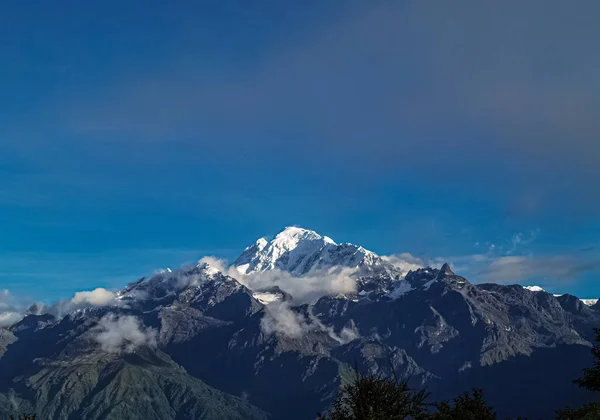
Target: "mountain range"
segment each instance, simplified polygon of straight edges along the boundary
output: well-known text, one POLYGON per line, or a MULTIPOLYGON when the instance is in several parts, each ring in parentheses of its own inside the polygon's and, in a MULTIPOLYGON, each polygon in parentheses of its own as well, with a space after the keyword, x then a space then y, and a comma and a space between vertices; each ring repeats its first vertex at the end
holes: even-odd
POLYGON ((454 273, 449 265, 417 268, 376 254, 354 244, 340 244, 313 231, 290 226, 270 240, 262 238, 244 250, 231 266, 207 257, 197 264, 136 280, 117 292, 99 289, 47 307, 32 306, 22 320, 0 330, 0 416, 17 411, 36 411, 42 419, 70 420, 131 419, 312 419, 328 408, 341 386, 349 380, 354 365, 364 372, 407 378, 413 386, 427 388, 433 400, 449 398, 474 387, 483 388, 500 417, 522 415, 532 419, 551 418, 556 408, 586 403, 594 397, 571 383, 591 361, 590 347, 594 338, 593 327, 600 325, 600 305, 567 294, 555 296, 539 288, 494 284, 474 284, 454 273))

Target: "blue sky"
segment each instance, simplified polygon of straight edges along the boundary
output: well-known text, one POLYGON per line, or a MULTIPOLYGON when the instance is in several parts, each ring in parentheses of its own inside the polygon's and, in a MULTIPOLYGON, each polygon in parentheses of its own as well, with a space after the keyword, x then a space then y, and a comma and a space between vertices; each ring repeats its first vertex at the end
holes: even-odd
POLYGON ((8 0, 0 6, 0 285, 18 296, 49 300, 99 286, 115 288, 163 266, 177 266, 208 254, 231 259, 255 239, 294 224, 313 229, 337 240, 358 243, 381 254, 410 253, 426 261, 449 260, 471 279, 540 284, 553 292, 567 291, 585 297, 600 297, 600 229, 599 162, 600 57, 597 53, 599 3, 546 1, 487 3, 471 1, 444 4, 415 1, 282 1, 118 2, 25 2, 8 0))

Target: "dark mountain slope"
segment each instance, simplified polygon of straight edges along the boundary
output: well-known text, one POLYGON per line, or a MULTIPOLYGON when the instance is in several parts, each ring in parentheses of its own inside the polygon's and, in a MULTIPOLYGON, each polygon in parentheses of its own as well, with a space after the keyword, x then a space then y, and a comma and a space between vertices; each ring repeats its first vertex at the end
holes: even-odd
POLYGON ((98 324, 105 311, 91 312, 69 316, 55 323, 33 331, 24 326, 35 324, 33 315, 14 326, 16 339, 0 362, 0 372, 11 372, 12 379, 3 383, 3 397, 0 401, 0 415, 14 412, 15 406, 10 399, 18 398, 17 406, 21 409, 38 413, 41 418, 61 420, 82 419, 90 420, 101 419, 145 419, 152 420, 177 419, 266 419, 267 415, 247 402, 214 389, 189 374, 166 354, 148 345, 141 345, 131 349, 126 342, 122 348, 104 349, 96 341, 99 333, 98 324))

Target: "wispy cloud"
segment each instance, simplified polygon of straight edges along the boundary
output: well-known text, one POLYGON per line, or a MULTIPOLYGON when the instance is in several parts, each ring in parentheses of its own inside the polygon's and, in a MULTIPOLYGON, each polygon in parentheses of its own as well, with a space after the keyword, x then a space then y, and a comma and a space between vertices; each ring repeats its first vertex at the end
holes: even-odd
POLYGON ((546 282, 554 283, 559 282, 564 284, 574 282, 580 275, 600 268, 600 253, 595 253, 595 255, 562 255, 540 256, 508 256, 500 257, 491 261, 477 273, 480 278, 489 281, 500 283, 519 283, 539 279, 546 282))
POLYGON ((522 248, 527 246, 533 243, 536 239, 540 231, 538 230, 533 230, 526 232, 521 232, 514 234, 511 240, 511 247, 505 252, 509 255, 514 254, 514 253, 522 250, 522 248))
POLYGON ((276 302, 267 306, 265 315, 261 320, 261 328, 264 333, 268 335, 275 333, 297 339, 311 332, 322 333, 326 333, 334 340, 340 343, 347 343, 358 337, 357 332, 349 328, 344 328, 337 334, 332 327, 324 325, 320 320, 311 313, 311 309, 309 306, 306 313, 297 309, 292 308, 289 303, 285 302, 276 302))
POLYGON ((526 232, 514 234, 510 240, 505 242, 509 245, 499 247, 493 246, 489 242, 483 245, 489 252, 444 258, 437 258, 433 260, 437 264, 448 260, 454 267, 456 272, 465 276, 475 282, 492 282, 506 284, 520 283, 527 284, 533 282, 549 285, 562 285, 575 282, 583 275, 600 269, 600 248, 592 246, 572 252, 554 253, 532 253, 529 246, 535 241, 539 234, 539 229, 526 232))
MULTIPOLYGON (((348 9, 324 29, 265 54, 260 62, 252 63, 253 72, 232 69, 225 77, 207 72, 201 61, 191 63, 198 71, 173 70, 147 73, 93 96, 98 102, 86 98, 73 104, 61 118, 72 130, 87 132, 98 130, 132 133, 160 141, 193 132, 217 132, 222 143, 202 142, 202 147, 226 155, 232 146, 250 153, 269 152, 273 144, 265 135, 307 126, 312 136, 303 140, 307 151, 316 145, 326 155, 334 151, 354 158, 370 156, 379 164, 401 155, 407 165, 417 164, 406 156, 421 156, 426 151, 453 152, 449 165, 476 164, 475 159, 489 160, 491 150, 512 157, 524 170, 532 158, 549 165, 570 159, 591 168, 600 151, 594 139, 598 126, 594 111, 599 105, 596 93, 600 87, 600 79, 592 70, 599 60, 588 53, 600 32, 591 18, 599 11, 596 3, 588 0, 575 7, 559 1, 534 1, 525 5, 506 2, 491 7, 471 0, 461 6, 435 6, 425 3, 376 3, 348 9), (448 140, 448 130, 463 125, 477 126, 477 132, 448 140), (244 132, 254 139, 252 147, 243 140, 229 140, 244 132), (368 137, 372 147, 359 147, 368 137), (548 12, 540 17, 541 6, 548 12), (551 60, 553 65, 541 65, 551 60)), ((296 148, 297 159, 303 159, 302 149, 296 148)))
POLYGON ((267 307, 266 314, 261 320, 261 329, 267 334, 277 333, 286 335, 292 338, 298 338, 313 329, 302 314, 294 311, 287 302, 275 302, 267 307))
POLYGON ((100 320, 95 332, 96 334, 95 339, 101 346, 104 351, 113 353, 122 352, 130 353, 142 346, 156 347, 156 339, 157 333, 154 329, 144 327, 136 317, 132 316, 117 316, 113 314, 108 314, 100 320))

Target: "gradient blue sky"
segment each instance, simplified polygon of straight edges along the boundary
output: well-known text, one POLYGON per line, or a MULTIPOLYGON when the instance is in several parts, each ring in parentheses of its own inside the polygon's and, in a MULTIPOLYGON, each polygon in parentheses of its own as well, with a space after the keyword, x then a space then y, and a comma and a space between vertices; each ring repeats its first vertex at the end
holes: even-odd
POLYGON ((310 228, 340 241, 356 242, 381 254, 407 253, 427 261, 449 260, 473 281, 539 284, 554 292, 568 291, 583 297, 600 297, 600 164, 600 55, 598 51, 600 4, 596 0, 573 2, 545 0, 489 2, 361 1, 245 1, 239 0, 103 2, 6 0, 0 7, 0 285, 16 295, 49 300, 99 286, 114 288, 163 266, 178 266, 208 254, 231 259, 260 236, 274 234, 288 224, 310 228))

